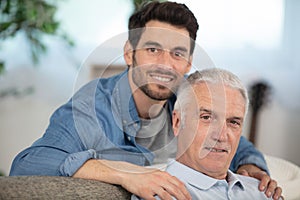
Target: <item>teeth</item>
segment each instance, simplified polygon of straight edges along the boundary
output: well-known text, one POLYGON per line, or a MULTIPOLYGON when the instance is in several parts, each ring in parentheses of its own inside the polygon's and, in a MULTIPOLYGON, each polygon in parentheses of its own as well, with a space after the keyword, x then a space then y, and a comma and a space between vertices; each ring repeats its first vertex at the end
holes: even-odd
POLYGON ((153 76, 151 77, 159 81, 164 82, 168 82, 172 80, 171 78, 162 77, 158 76, 153 76))
POLYGON ((226 150, 220 149, 211 148, 207 148, 209 151, 214 152, 228 152, 226 150))

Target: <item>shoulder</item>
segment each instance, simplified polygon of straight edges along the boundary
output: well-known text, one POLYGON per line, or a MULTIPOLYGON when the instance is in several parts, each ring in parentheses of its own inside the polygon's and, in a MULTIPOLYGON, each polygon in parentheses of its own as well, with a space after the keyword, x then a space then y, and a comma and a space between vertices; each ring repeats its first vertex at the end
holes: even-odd
POLYGON ((252 177, 245 176, 236 174, 234 175, 240 180, 244 187, 244 191, 247 192, 247 196, 255 198, 264 199, 271 199, 273 198, 269 198, 264 194, 265 193, 258 190, 260 189, 258 189, 260 181, 259 180, 252 177))

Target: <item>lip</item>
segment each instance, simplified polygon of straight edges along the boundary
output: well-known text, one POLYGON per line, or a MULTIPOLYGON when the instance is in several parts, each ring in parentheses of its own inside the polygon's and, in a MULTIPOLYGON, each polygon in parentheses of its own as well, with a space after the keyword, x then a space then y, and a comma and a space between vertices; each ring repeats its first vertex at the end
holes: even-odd
POLYGON ((205 147, 204 149, 211 152, 212 153, 228 153, 228 149, 226 148, 212 147, 205 147))

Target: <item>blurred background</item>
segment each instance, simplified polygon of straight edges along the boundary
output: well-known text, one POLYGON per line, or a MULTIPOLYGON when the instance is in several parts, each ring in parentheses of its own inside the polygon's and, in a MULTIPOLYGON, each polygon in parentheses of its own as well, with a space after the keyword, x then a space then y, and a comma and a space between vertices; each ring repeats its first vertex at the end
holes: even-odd
MULTIPOLYGON (((30 23, 27 27, 32 36, 25 31, 19 31, 11 36, 5 35, 18 26, 1 33, 0 44, 0 170, 3 175, 8 175, 12 160, 18 152, 31 145, 33 141, 41 137, 48 125, 49 119, 54 110, 67 101, 79 86, 95 77, 94 71, 99 67, 107 65, 106 54, 113 50, 116 55, 121 56, 123 46, 119 46, 117 50, 113 47, 107 47, 107 51, 93 55, 94 50, 102 44, 119 34, 126 32, 128 18, 135 8, 132 0, 111 0, 107 1, 91 0, 78 0, 52 1, 44 1, 51 5, 48 10, 43 11, 46 15, 45 19, 51 19, 48 26, 43 27, 42 35, 30 30, 30 23)), ((259 97, 249 113, 243 134, 250 139, 250 132, 255 132, 255 145, 262 153, 279 157, 300 165, 300 144, 300 87, 300 38, 300 0, 294 0, 197 0, 177 0, 186 4, 195 14, 200 25, 198 33, 197 44, 204 49, 216 66, 230 70, 239 76, 249 89, 252 95, 259 97)), ((8 19, 8 15, 3 8, 6 1, 1 1, 1 23, 8 19)), ((121 57, 115 64, 119 67, 124 64, 121 57)), ((5 28, 5 24, 1 24, 1 30, 5 28)), ((25 4, 30 1, 19 1, 25 4)))

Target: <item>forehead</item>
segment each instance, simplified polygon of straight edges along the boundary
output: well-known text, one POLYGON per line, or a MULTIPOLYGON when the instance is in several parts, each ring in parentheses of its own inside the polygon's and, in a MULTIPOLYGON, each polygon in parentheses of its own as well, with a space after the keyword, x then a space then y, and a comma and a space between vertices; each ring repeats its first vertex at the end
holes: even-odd
POLYGON ((147 23, 146 24, 145 29, 142 34, 137 47, 141 47, 149 41, 159 43, 163 48, 167 48, 171 49, 177 47, 184 47, 187 49, 191 48, 190 47, 190 41, 189 32, 184 28, 179 28, 175 26, 171 25, 167 23, 161 22, 154 20, 152 20, 147 23))
POLYGON ((229 113, 243 116, 245 112, 245 100, 239 90, 220 84, 213 84, 201 83, 193 86, 194 94, 194 95, 197 100, 197 104, 198 108, 203 107, 212 110, 216 112, 224 113, 229 113))

